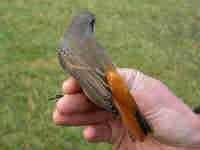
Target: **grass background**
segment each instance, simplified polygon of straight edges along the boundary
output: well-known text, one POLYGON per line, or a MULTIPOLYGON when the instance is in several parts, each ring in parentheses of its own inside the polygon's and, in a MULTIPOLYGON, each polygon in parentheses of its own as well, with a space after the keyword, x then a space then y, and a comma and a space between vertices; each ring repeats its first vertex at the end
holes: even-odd
POLYGON ((120 67, 129 67, 137 69, 164 82, 175 94, 183 99, 191 108, 200 103, 200 32, 200 0, 169 0, 165 1, 155 0, 128 0, 124 1, 112 0, 103 1, 97 0, 61 0, 57 1, 51 0, 1 0, 0 3, 0 149, 5 150, 14 150, 69 149, 82 149, 80 150, 97 149, 111 150, 111 146, 106 144, 89 144, 82 139, 81 128, 65 127, 56 127, 52 121, 52 114, 55 104, 47 101, 48 96, 60 92, 62 82, 66 79, 66 75, 59 65, 57 59, 57 49, 60 37, 65 30, 72 16, 78 12, 83 11, 89 11, 95 14, 97 18, 97 22, 95 28, 95 34, 97 38, 107 51, 113 61, 113 63, 120 67))

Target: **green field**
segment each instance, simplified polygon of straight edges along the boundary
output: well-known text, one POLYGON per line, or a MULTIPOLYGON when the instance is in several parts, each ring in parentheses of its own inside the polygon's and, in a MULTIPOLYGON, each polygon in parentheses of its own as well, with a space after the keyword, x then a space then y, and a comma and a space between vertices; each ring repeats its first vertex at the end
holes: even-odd
POLYGON ((164 82, 175 94, 183 99, 191 108, 200 103, 200 15, 200 0, 169 0, 165 1, 155 0, 120 0, 122 1, 110 0, 105 1, 97 0, 1 0, 0 3, 0 149, 5 150, 76 150, 95 150, 110 150, 112 146, 104 144, 89 144, 83 140, 81 132, 83 130, 72 127, 57 127, 52 121, 52 113, 56 104, 47 100, 48 96, 53 95, 60 92, 62 83, 68 76, 60 67, 57 60, 57 51, 60 37, 65 30, 72 16, 77 13, 83 11, 89 11, 96 15, 97 19, 95 30, 95 35, 99 42, 103 45, 113 62, 119 67, 128 67, 137 69, 164 82))

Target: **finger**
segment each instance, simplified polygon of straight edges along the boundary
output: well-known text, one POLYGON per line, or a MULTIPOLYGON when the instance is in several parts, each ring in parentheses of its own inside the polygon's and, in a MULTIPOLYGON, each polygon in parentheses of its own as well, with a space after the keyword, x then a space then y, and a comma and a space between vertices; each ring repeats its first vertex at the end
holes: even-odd
POLYGON ((137 71, 133 69, 119 68, 117 70, 118 72, 121 76, 127 85, 129 89, 131 89, 134 83, 135 78, 137 74, 137 71))
POLYGON ((73 77, 71 77, 63 83, 63 92, 66 94, 73 94, 80 91, 81 89, 79 85, 73 77))
POLYGON ((75 126, 88 125, 100 123, 107 121, 112 118, 112 114, 104 111, 89 112, 73 114, 74 115, 62 115, 56 110, 53 115, 53 119, 55 123, 55 124, 60 125, 75 126))
POLYGON ((84 129, 83 135, 86 140, 90 142, 106 142, 110 141, 110 140, 112 136, 112 130, 108 124, 104 123, 103 124, 93 125, 88 126, 85 130, 84 129))
POLYGON ((138 72, 134 69, 124 68, 117 68, 117 70, 119 73, 123 78, 127 78, 127 77, 131 76, 135 77, 137 73, 138 72))
POLYGON ((78 94, 70 95, 66 95, 60 99, 57 103, 56 108, 59 113, 63 115, 69 115, 73 113, 78 113, 85 112, 91 110, 92 110, 97 107, 93 105, 95 104, 89 103, 88 102, 87 97, 82 93, 76 93, 78 94))

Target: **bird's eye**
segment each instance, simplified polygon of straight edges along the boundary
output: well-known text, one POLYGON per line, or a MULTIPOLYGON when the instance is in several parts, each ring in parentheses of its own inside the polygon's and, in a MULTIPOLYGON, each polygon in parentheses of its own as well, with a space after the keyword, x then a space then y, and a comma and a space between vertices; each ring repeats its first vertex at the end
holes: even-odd
POLYGON ((93 25, 94 25, 95 21, 93 18, 90 23, 93 25))
POLYGON ((90 25, 92 29, 92 33, 94 30, 94 26, 95 20, 93 18, 90 22, 90 25))

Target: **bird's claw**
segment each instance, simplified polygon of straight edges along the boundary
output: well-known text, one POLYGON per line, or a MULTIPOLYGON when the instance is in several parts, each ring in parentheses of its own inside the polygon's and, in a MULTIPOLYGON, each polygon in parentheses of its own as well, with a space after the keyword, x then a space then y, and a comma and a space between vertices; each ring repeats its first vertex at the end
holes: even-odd
POLYGON ((60 98, 61 98, 65 95, 63 94, 55 94, 57 95, 48 97, 48 100, 56 100, 56 101, 60 98))

